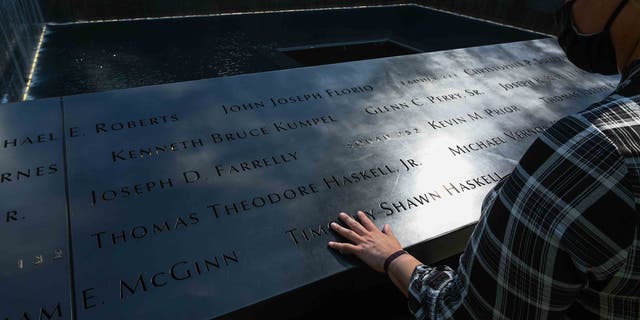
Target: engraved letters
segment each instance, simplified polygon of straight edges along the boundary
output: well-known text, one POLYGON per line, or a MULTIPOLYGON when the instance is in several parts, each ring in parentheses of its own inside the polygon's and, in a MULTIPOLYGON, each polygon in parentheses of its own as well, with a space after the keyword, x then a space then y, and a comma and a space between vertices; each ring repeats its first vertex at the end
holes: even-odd
POLYGON ((184 230, 188 230, 190 227, 199 223, 200 219, 197 213, 193 212, 187 215, 147 225, 141 225, 135 226, 116 232, 110 232, 102 231, 94 233, 90 236, 93 240, 97 248, 101 249, 106 246, 114 246, 127 243, 127 241, 138 241, 142 239, 149 238, 173 232, 184 230))
POLYGON ((22 147, 29 145, 40 144, 59 140, 54 133, 47 133, 45 134, 38 134, 33 136, 29 136, 18 138, 12 138, 0 140, 2 143, 1 147, 4 149, 22 147))
POLYGON ((108 202, 120 199, 125 199, 134 196, 141 196, 153 192, 157 192, 165 189, 172 188, 174 185, 172 178, 164 178, 166 179, 155 180, 133 185, 119 187, 115 189, 100 191, 91 190, 91 204, 95 206, 100 201, 108 202))
POLYGON ((160 288, 165 286, 171 282, 177 282, 197 279, 198 277, 205 276, 212 272, 231 267, 236 264, 240 263, 239 251, 234 251, 229 252, 204 258, 205 259, 190 261, 182 260, 175 263, 166 270, 150 274, 141 273, 134 277, 120 280, 120 299, 123 300, 146 292, 155 288, 160 288))
POLYGON ((216 173, 219 177, 248 171, 252 171, 272 166, 286 164, 293 161, 297 161, 298 157, 297 152, 290 152, 277 155, 266 158, 257 159, 246 161, 242 161, 238 163, 230 164, 214 164, 215 169, 216 173))
POLYGON ((120 131, 157 125, 165 124, 179 121, 179 117, 175 114, 170 115, 166 115, 156 116, 148 118, 142 119, 130 120, 122 122, 104 123, 97 123, 95 126, 95 130, 96 134, 101 134, 120 131))
POLYGON ((32 168, 20 169, 10 172, 0 172, 0 184, 5 183, 16 182, 55 174, 59 171, 58 165, 54 163, 44 166, 40 166, 32 168))

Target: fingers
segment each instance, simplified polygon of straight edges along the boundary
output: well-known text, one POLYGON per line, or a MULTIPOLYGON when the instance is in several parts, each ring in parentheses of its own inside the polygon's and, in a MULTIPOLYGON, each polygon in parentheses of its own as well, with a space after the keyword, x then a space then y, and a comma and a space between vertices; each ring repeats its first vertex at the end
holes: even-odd
POLYGON ((329 242, 328 244, 330 248, 337 250, 343 254, 354 254, 358 251, 358 247, 352 244, 347 243, 333 242, 329 242))
POLYGON ((355 231, 358 235, 363 235, 367 233, 367 229, 359 222, 354 219, 345 213, 340 213, 339 216, 341 220, 347 224, 351 230, 355 231))
POLYGON ((358 211, 358 217, 363 226, 369 231, 372 231, 377 230, 377 226, 371 221, 363 211, 358 211))
POLYGON ((334 222, 332 223, 331 224, 331 228, 335 231, 341 236, 356 244, 364 242, 364 239, 363 239, 354 231, 350 229, 345 228, 334 222))

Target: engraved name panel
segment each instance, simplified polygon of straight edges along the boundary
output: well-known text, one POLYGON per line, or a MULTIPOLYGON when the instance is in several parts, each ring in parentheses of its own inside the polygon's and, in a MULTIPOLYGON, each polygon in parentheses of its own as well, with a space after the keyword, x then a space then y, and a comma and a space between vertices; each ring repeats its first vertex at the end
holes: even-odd
POLYGON ((2 251, 0 258, 0 319, 71 319, 69 258, 64 171, 62 117, 59 99, 49 99, 18 104, 4 105, 0 108, 0 244, 2 251))

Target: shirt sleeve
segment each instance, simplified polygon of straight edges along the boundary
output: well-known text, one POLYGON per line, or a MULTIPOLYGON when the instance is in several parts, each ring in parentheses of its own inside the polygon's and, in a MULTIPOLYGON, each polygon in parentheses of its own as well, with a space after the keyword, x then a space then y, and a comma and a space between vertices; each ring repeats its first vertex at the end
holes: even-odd
POLYGON ((535 140, 511 174, 499 183, 487 196, 483 204, 481 217, 461 257, 458 269, 421 265, 414 270, 409 287, 409 308, 416 319, 536 319, 559 318, 574 302, 589 281, 604 280, 613 276, 620 267, 625 257, 622 253, 632 240, 631 232, 626 232, 629 221, 633 221, 634 211, 633 199, 628 189, 624 187, 628 171, 620 154, 610 140, 587 120, 578 115, 562 119, 535 140))

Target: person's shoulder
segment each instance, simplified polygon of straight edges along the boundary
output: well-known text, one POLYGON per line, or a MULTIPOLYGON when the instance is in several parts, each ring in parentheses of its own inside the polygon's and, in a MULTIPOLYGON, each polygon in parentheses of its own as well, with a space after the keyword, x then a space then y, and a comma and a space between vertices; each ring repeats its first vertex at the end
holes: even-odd
MULTIPOLYGON (((628 97, 612 94, 603 100, 590 106, 583 110, 566 116, 557 121, 541 135, 542 139, 550 140, 556 142, 556 144, 575 143, 586 143, 585 141, 591 140, 591 147, 602 147, 607 143, 602 143, 602 139, 609 142, 612 146, 616 147, 622 142, 630 140, 640 140, 640 100, 640 95, 628 97), (629 136, 621 135, 620 131, 637 131, 639 134, 629 136)), ((640 145, 640 141, 629 141, 635 143, 640 145)))
POLYGON ((627 127, 631 127, 640 125, 640 95, 626 96, 614 93, 606 98, 602 101, 595 104, 574 115, 584 118, 593 124, 602 131, 606 131, 612 128, 627 127))
POLYGON ((577 114, 570 117, 581 119, 586 123, 590 124, 596 129, 613 145, 620 156, 626 159, 632 159, 640 154, 640 95, 632 96, 628 97, 616 94, 613 94, 601 102, 592 106, 577 114))
POLYGON ((591 158, 595 161, 598 156, 610 152, 617 153, 616 146, 604 133, 602 129, 593 118, 585 116, 585 113, 581 112, 565 116, 557 121, 541 134, 538 137, 532 144, 528 154, 537 158, 544 159, 555 159, 555 161, 559 161, 567 157, 573 157, 577 156, 583 159, 591 158))
MULTIPOLYGON (((606 109, 593 109, 566 116, 557 121, 535 139, 520 161, 517 168, 524 174, 532 176, 538 180, 543 178, 537 176, 542 175, 555 181, 559 177, 581 177, 594 174, 609 175, 609 168, 617 168, 626 174, 628 171, 624 162, 625 158, 619 147, 620 143, 614 140, 616 135, 607 135, 609 128, 601 124, 613 122, 604 114, 606 109)), ((640 140, 627 144, 640 146, 640 140)), ((625 138, 622 134, 618 138, 625 138)))

